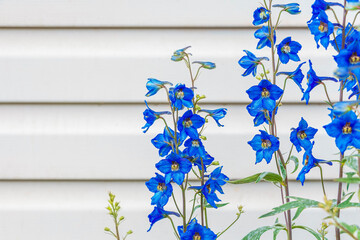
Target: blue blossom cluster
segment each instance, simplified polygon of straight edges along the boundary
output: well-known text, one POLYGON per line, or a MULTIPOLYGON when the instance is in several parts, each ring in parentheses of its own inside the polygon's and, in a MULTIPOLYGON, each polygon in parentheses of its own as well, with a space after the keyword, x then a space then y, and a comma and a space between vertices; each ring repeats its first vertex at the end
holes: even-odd
MULTIPOLYGON (((207 172, 208 167, 214 164, 214 159, 206 150, 202 140, 207 139, 202 135, 205 124, 208 122, 208 118, 212 118, 220 128, 223 126, 219 121, 227 114, 227 109, 223 108, 211 110, 203 109, 199 107, 198 103, 203 97, 194 94, 194 83, 196 79, 192 79, 192 87, 189 87, 184 84, 180 83, 174 86, 169 82, 149 78, 146 86, 148 90, 147 96, 151 96, 157 94, 161 88, 165 90, 171 111, 165 111, 157 112, 149 108, 147 102, 145 101, 147 109, 143 112, 146 123, 143 128, 145 133, 157 120, 162 119, 165 124, 163 132, 156 135, 151 141, 155 148, 158 149, 159 155, 162 158, 155 166, 158 171, 153 178, 146 182, 147 189, 154 194, 151 199, 151 205, 154 205, 154 210, 149 214, 150 227, 148 231, 152 228, 153 224, 162 219, 167 218, 171 215, 185 218, 186 214, 178 209, 178 212, 166 211, 164 208, 171 198, 175 197, 173 193, 177 186, 184 194, 186 190, 194 192, 195 196, 204 196, 204 204, 208 204, 214 208, 218 207, 216 203, 221 201, 218 197, 218 193, 223 194, 222 186, 230 179, 222 172, 222 165, 211 172, 207 172), (202 185, 189 187, 188 180, 190 171, 195 173, 202 185), (171 128, 164 117, 166 115, 172 115, 173 126, 171 128)), ((218 237, 208 228, 199 224, 196 219, 186 219, 187 224, 179 226, 177 229, 181 240, 191 239, 214 240, 218 237)), ((190 69, 189 53, 186 52, 189 47, 185 47, 174 52, 171 58, 174 62, 184 61, 190 69)), ((192 64, 198 64, 199 69, 213 69, 217 66, 211 62, 196 61, 192 64)))

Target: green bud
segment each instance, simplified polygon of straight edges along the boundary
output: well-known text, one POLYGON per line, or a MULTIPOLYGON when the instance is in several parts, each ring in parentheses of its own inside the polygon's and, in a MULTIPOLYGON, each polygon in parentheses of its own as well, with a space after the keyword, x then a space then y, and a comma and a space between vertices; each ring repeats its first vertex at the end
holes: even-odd
POLYGON ((112 210, 110 206, 109 206, 105 208, 111 212, 112 210))
POLYGON ((258 80, 261 80, 262 78, 260 76, 256 76, 257 81, 258 80))
POLYGON ((196 111, 200 111, 201 109, 202 108, 198 105, 196 105, 195 108, 196 111))
POLYGON ((104 230, 105 231, 109 232, 111 230, 107 227, 105 227, 104 230))
POLYGON ((120 216, 119 221, 121 221, 125 219, 125 217, 124 216, 120 216))
POLYGON ((130 229, 127 233, 127 235, 129 235, 133 233, 132 229, 131 231, 130 229))
POLYGON ((208 123, 208 119, 206 117, 205 119, 205 123, 208 123))
POLYGON ((116 208, 119 204, 119 202, 115 202, 115 206, 116 208))
POLYGON ((266 74, 269 74, 271 72, 268 70, 266 70, 266 74))
POLYGON ((239 208, 238 209, 239 213, 243 213, 243 206, 241 205, 237 207, 239 208))
POLYGON ((262 74, 261 72, 260 75, 263 79, 264 75, 263 72, 262 74))
POLYGON ((200 139, 204 140, 205 142, 207 139, 207 137, 202 135, 201 137, 200 135, 200 139))
POLYGON ((219 165, 219 161, 213 161, 211 164, 211 165, 218 166, 219 165))

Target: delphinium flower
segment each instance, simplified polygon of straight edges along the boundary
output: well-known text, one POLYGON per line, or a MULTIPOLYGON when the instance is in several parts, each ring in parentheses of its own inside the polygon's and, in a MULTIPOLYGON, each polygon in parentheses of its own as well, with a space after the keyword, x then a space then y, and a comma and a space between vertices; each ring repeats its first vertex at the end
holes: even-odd
POLYGON ((304 77, 304 76, 301 69, 302 65, 306 63, 307 62, 304 62, 300 64, 299 65, 293 72, 279 72, 275 75, 277 76, 282 75, 287 75, 288 77, 289 78, 293 80, 300 89, 303 94, 304 90, 301 84, 304 77))
POLYGON ((217 68, 216 67, 215 63, 211 62, 199 61, 195 61, 192 63, 195 63, 200 64, 202 68, 209 69, 209 70, 213 69, 217 68))
POLYGON ((159 174, 156 173, 156 177, 151 178, 150 180, 145 183, 150 192, 154 192, 154 196, 151 199, 151 205, 155 205, 159 207, 162 207, 166 205, 173 191, 171 184, 166 184, 165 182, 165 178, 159 174))
POLYGON ((324 126, 327 133, 330 137, 334 137, 336 145, 343 155, 348 146, 352 146, 359 149, 360 147, 360 121, 352 110, 348 112, 338 117, 334 118, 330 124, 324 126))
POLYGON ((184 146, 186 147, 189 154, 189 155, 199 157, 204 157, 206 154, 205 149, 201 140, 200 139, 196 139, 190 138, 185 141, 184 146))
POLYGON ((272 6, 274 7, 278 7, 283 8, 283 10, 293 15, 300 14, 301 12, 299 6, 299 4, 297 3, 290 3, 288 4, 276 4, 272 6))
POLYGON ((304 184, 305 178, 305 174, 309 173, 309 172, 313 167, 317 166, 321 163, 325 163, 329 165, 332 165, 332 162, 327 161, 318 159, 313 156, 312 151, 312 147, 308 149, 307 149, 304 154, 303 157, 303 167, 299 173, 297 179, 295 179, 300 181, 303 186, 304 184))
POLYGON ((149 107, 146 101, 145 102, 147 109, 143 112, 144 118, 144 119, 146 122, 146 123, 142 128, 142 129, 146 129, 142 132, 146 133, 151 126, 152 126, 155 121, 161 117, 161 115, 166 114, 168 115, 172 113, 168 112, 170 111, 156 112, 149 108, 149 107))
POLYGON ((176 50, 173 54, 171 58, 172 61, 177 61, 175 62, 181 61, 183 60, 186 54, 185 50, 186 52, 186 50, 191 47, 189 46, 186 47, 181 49, 176 50))
MULTIPOLYGON (((353 27, 349 22, 345 29, 346 36, 345 41, 345 45, 344 47, 346 48, 352 43, 357 40, 360 40, 360 32, 353 27)), ((343 34, 342 36, 343 29, 341 28, 340 27, 337 31, 337 35, 335 39, 330 41, 335 50, 339 52, 342 48, 342 40, 343 34)))
POLYGON ((178 231, 180 235, 180 240, 215 240, 217 237, 217 235, 208 228, 199 224, 198 224, 196 219, 193 219, 188 226, 185 233, 183 226, 179 226, 178 229, 178 231))
POLYGON ((307 83, 307 87, 301 100, 306 100, 306 104, 308 104, 310 97, 310 92, 317 86, 323 82, 321 81, 330 80, 336 82, 337 82, 337 79, 332 77, 321 77, 317 76, 315 71, 313 69, 311 60, 309 60, 309 64, 310 68, 307 74, 307 78, 308 82, 307 83))
POLYGON ((247 55, 242 57, 238 62, 240 66, 247 70, 242 74, 242 76, 246 76, 251 74, 251 72, 253 76, 255 76, 257 71, 257 66, 262 62, 260 61, 264 60, 268 61, 269 59, 266 57, 257 57, 252 53, 250 51, 244 50, 244 51, 247 55))
POLYGON ((268 21, 270 16, 269 14, 270 12, 266 9, 263 7, 259 7, 254 11, 253 16, 254 20, 253 21, 253 25, 257 26, 267 22, 268 21))
POLYGON ((225 174, 221 173, 223 167, 221 166, 212 171, 210 175, 209 174, 209 179, 210 179, 213 181, 209 181, 210 189, 212 189, 218 191, 222 194, 223 194, 223 191, 221 187, 222 186, 226 184, 226 181, 230 180, 229 179, 225 174))
POLYGON ((320 46, 318 42, 320 41, 321 44, 326 50, 328 46, 330 41, 330 35, 333 34, 334 29, 334 25, 328 20, 328 17, 325 12, 320 12, 317 18, 312 21, 312 22, 308 24, 308 26, 311 32, 314 36, 315 40, 317 44, 317 48, 321 47, 320 46))
POLYGON ((248 143, 256 153, 256 164, 260 162, 264 159, 265 159, 267 163, 270 163, 273 153, 279 149, 279 140, 275 137, 271 135, 269 135, 266 131, 260 130, 260 134, 255 135, 254 138, 250 141, 248 143))
POLYGON ((148 216, 150 224, 150 228, 146 231, 149 232, 154 224, 159 221, 169 216, 170 215, 174 215, 178 217, 180 217, 180 215, 179 214, 175 212, 167 211, 162 208, 155 206, 154 209, 148 216))
POLYGON ((185 174, 189 173, 192 167, 192 163, 187 159, 186 158, 182 158, 179 154, 173 153, 171 153, 164 159, 159 162, 155 165, 157 169, 161 172, 165 174, 165 184, 171 183, 171 179, 172 180, 179 185, 183 183, 185 176, 185 174))
POLYGON ((332 108, 330 108, 331 113, 330 114, 331 118, 333 118, 341 116, 345 114, 350 111, 354 110, 357 106, 358 104, 359 106, 360 101, 341 101, 343 102, 338 102, 334 104, 333 104, 332 108))
MULTIPOLYGON (((259 41, 257 45, 257 49, 261 49, 266 46, 270 48, 271 48, 270 34, 270 30, 272 30, 267 26, 263 26, 263 27, 257 30, 254 34, 255 38, 259 39, 259 41)), ((274 30, 274 44, 276 41, 276 33, 274 30)))
POLYGON ((149 97, 156 94, 160 89, 165 87, 166 84, 168 84, 172 86, 172 83, 165 81, 160 81, 156 79, 152 78, 148 78, 148 82, 146 84, 146 88, 148 89, 148 93, 144 96, 149 97))
POLYGON ((202 109, 198 112, 204 112, 208 113, 208 115, 214 119, 219 127, 223 127, 225 125, 220 124, 219 120, 223 118, 224 118, 227 113, 227 109, 225 108, 221 108, 213 110, 202 109))
POLYGON ((310 149, 311 147, 312 149, 312 144, 310 140, 313 139, 318 129, 313 128, 308 126, 308 124, 302 117, 297 128, 291 128, 290 141, 293 143, 299 153, 301 150, 301 146, 305 151, 310 149))
POLYGON ((339 6, 343 7, 343 5, 339 3, 335 2, 327 2, 323 0, 315 0, 315 1, 312 5, 312 18, 307 22, 309 23, 315 19, 316 18, 317 18, 320 13, 325 11, 331 7, 334 6, 339 6))
POLYGON ((350 45, 340 51, 338 55, 334 56, 334 58, 338 65, 338 67, 343 67, 360 66, 360 39, 353 41, 350 45))
MULTIPOLYGON (((208 179, 203 186, 192 186, 191 189, 196 189, 200 191, 204 196, 206 200, 213 208, 217 208, 216 202, 220 202, 221 201, 217 196, 215 192, 217 190, 213 188, 215 184, 213 179, 208 179)), ((223 192, 219 192, 222 194, 223 194, 223 192)))
POLYGON ((202 171, 203 168, 206 173, 207 169, 207 166, 211 165, 214 160, 214 158, 209 154, 205 151, 205 155, 203 156, 199 156, 196 151, 194 155, 189 154, 189 148, 187 148, 183 151, 182 156, 182 157, 186 158, 196 166, 198 167, 198 169, 202 171))
POLYGON ((246 92, 249 96, 250 99, 253 100, 255 109, 256 108, 261 108, 261 107, 270 111, 273 111, 275 108, 276 102, 280 97, 283 93, 283 90, 276 85, 265 79, 264 78, 257 86, 253 86, 249 88, 246 92))
MULTIPOLYGON (((253 121, 255 127, 260 125, 264 123, 269 124, 269 120, 273 119, 272 118, 272 111, 270 111, 262 107, 257 106, 256 102, 251 102, 246 108, 250 115, 250 116, 255 117, 253 121)), ((279 108, 276 108, 276 112, 277 110, 279 108)))
POLYGON ((183 109, 184 106, 188 108, 189 108, 193 107, 193 103, 192 100, 194 96, 194 95, 193 91, 189 88, 186 87, 185 84, 178 84, 174 87, 176 88, 171 88, 169 92, 169 97, 174 107, 178 109, 179 110, 183 109))
MULTIPOLYGON (((175 134, 173 130, 167 127, 165 127, 163 133, 158 134, 155 138, 151 140, 152 144, 158 149, 159 149, 159 155, 162 157, 166 156, 169 152, 175 148, 175 142, 174 140, 175 134)), ((177 134, 177 142, 180 147, 182 141, 180 138, 179 134, 177 134)))
POLYGON ((178 130, 184 139, 187 135, 188 136, 195 139, 199 137, 199 133, 198 135, 197 129, 201 127, 205 124, 205 119, 198 115, 193 113, 191 110, 186 111, 183 115, 178 121, 177 126, 178 124, 178 130))
POLYGON ((286 37, 277 47, 277 52, 279 56, 281 63, 286 64, 290 61, 288 60, 296 61, 300 61, 298 54, 302 47, 300 43, 291 40, 291 37, 286 37))

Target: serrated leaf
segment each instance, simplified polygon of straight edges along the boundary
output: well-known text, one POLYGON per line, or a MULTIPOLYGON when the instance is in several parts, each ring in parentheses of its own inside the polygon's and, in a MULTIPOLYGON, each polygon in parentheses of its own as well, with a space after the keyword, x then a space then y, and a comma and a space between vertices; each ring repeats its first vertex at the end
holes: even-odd
POLYGON ((333 180, 339 182, 354 184, 352 183, 356 184, 360 184, 360 177, 354 177, 350 178, 338 178, 333 180))
POLYGON ((270 230, 273 229, 273 226, 264 226, 262 227, 261 227, 257 229, 252 231, 243 238, 241 239, 244 240, 259 240, 260 238, 265 232, 270 230))
MULTIPOLYGON (((297 228, 305 230, 311 234, 318 240, 322 240, 322 235, 319 233, 308 227, 299 225, 298 226, 294 226, 291 228, 295 229, 297 228)), ((327 240, 326 236, 325 239, 327 240)))
POLYGON ((299 166, 299 161, 297 157, 296 156, 292 156, 288 159, 294 162, 295 166, 294 170, 290 173, 292 174, 295 173, 297 170, 299 166))
POLYGON ((258 181, 263 180, 265 180, 270 182, 279 183, 283 184, 282 177, 279 175, 275 173, 269 172, 265 172, 261 173, 258 173, 248 177, 241 179, 232 181, 228 181, 228 183, 235 184, 243 184, 255 182, 261 177, 262 178, 258 181))

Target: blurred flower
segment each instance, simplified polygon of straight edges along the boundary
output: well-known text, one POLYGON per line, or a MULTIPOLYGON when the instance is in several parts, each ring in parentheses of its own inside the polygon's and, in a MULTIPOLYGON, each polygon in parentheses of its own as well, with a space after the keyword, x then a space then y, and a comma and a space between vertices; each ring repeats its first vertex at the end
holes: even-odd
POLYGON ((189 48, 191 47, 189 46, 186 47, 178 50, 177 50, 174 52, 171 58, 172 61, 179 61, 183 60, 186 55, 186 52, 185 51, 189 48))
POLYGON ((209 62, 199 61, 195 61, 192 63, 197 63, 201 65, 201 67, 205 68, 206 69, 212 69, 216 68, 216 67, 215 63, 209 62))
POLYGON ((299 4, 297 3, 291 3, 287 4, 276 4, 272 6, 275 7, 279 7, 285 9, 283 10, 293 15, 301 13, 300 9, 299 8, 299 4))

